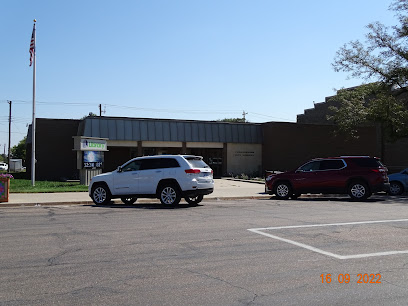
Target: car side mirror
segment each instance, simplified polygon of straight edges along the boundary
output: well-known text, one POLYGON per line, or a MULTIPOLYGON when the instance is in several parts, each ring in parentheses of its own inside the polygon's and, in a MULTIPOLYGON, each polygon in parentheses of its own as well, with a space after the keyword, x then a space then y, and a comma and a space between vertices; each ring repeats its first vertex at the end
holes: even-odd
POLYGON ((120 166, 118 166, 117 171, 118 173, 119 171, 119 173, 123 171, 122 167, 120 166))

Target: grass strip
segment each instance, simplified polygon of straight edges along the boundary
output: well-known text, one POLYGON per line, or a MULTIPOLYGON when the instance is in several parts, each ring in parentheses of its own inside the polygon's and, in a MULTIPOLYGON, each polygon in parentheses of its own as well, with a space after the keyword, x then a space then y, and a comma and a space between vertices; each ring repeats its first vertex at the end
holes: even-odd
POLYGON ((30 180, 22 179, 10 179, 10 193, 44 193, 67 192, 81 192, 88 191, 88 186, 80 185, 79 182, 69 182, 47 181, 36 181, 33 187, 30 180))

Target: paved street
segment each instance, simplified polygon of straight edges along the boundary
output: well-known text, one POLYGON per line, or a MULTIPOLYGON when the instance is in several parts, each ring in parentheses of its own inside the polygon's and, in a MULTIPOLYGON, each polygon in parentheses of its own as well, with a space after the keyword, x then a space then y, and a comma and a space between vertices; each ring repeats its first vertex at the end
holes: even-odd
POLYGON ((279 201, 274 199, 210 200, 197 207, 182 205, 178 208, 167 208, 155 203, 142 203, 132 206, 116 204, 108 206, 80 205, 61 205, 53 207, 26 207, 4 208, 0 209, 0 284, 0 305, 348 305, 406 305, 408 300, 408 197, 395 198, 384 196, 373 196, 367 203, 351 202, 347 197, 319 198, 304 198, 294 201, 279 201))

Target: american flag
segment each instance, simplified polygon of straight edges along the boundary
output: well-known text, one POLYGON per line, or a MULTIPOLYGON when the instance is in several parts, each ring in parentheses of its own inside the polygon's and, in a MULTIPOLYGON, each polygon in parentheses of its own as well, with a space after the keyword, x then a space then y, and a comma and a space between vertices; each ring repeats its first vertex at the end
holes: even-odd
POLYGON ((35 52, 35 26, 34 24, 33 29, 31 40, 29 52, 30 54, 30 64, 29 66, 33 65, 32 64, 35 52))

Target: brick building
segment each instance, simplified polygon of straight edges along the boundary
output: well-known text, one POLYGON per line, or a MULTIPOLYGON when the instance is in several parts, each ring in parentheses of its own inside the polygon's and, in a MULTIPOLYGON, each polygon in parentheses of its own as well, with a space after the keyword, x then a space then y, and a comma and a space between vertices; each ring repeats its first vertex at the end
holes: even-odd
MULTIPOLYGON (((47 180, 79 179, 83 171, 85 154, 78 143, 101 140, 107 148, 102 154, 103 158, 103 167, 92 174, 111 171, 133 157, 157 154, 191 154, 203 156, 205 161, 212 167, 216 177, 242 174, 255 175, 262 175, 265 170, 277 170, 282 171, 292 169, 312 158, 345 155, 364 155, 377 156, 381 154, 378 130, 374 127, 361 128, 361 137, 357 140, 348 140, 344 137, 334 134, 332 125, 274 122, 260 124, 248 123, 230 123, 226 122, 113 117, 88 117, 82 120, 58 119, 46 119, 38 118, 36 122, 36 180, 47 180)), ((408 166, 407 142, 388 145, 386 165, 393 171, 408 166)), ((27 142, 27 160, 31 160, 31 128, 29 128, 27 142)), ((27 165, 27 175, 31 173, 30 165, 27 165)))

